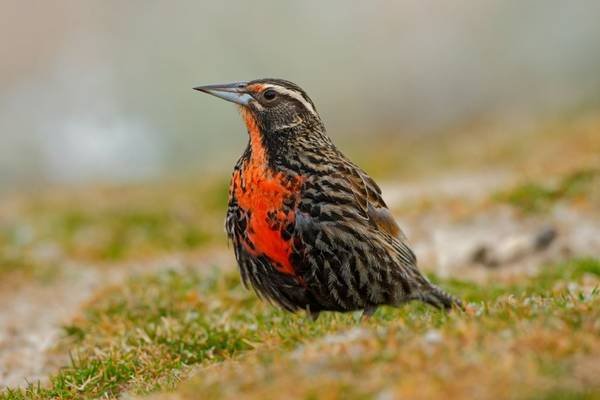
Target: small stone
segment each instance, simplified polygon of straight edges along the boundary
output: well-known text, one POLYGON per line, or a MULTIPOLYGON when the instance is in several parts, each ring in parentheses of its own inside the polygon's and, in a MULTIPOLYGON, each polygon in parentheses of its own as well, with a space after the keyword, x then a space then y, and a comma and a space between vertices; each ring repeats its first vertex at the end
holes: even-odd
POLYGON ((424 338, 425 342, 429 343, 430 344, 436 344, 441 342, 442 341, 442 337, 441 333, 437 330, 430 330, 425 333, 424 338))

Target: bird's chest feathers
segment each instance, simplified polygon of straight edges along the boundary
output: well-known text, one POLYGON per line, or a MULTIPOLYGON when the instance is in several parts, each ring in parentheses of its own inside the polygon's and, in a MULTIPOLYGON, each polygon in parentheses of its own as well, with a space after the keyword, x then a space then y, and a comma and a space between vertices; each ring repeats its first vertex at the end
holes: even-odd
POLYGON ((299 198, 300 189, 304 181, 300 176, 291 177, 279 172, 273 171, 269 168, 265 158, 264 149, 260 148, 260 143, 252 143, 252 137, 251 124, 247 123, 251 137, 252 155, 243 165, 241 169, 234 172, 231 185, 231 195, 235 197, 238 205, 243 211, 247 218, 246 222, 245 239, 241 241, 248 251, 255 256, 263 255, 269 258, 277 269, 284 273, 295 274, 294 269, 290 262, 291 246, 291 234, 295 220, 294 210, 299 198))

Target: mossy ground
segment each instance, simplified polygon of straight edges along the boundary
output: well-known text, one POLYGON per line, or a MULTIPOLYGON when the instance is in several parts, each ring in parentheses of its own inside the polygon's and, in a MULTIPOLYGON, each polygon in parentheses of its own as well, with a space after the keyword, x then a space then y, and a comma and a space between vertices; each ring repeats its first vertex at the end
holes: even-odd
POLYGON ((522 183, 508 190, 496 194, 495 199, 499 201, 508 203, 520 209, 525 212, 542 212, 547 211, 558 202, 562 201, 577 202, 584 202, 588 201, 596 203, 600 201, 600 169, 584 169, 577 170, 559 178, 553 182, 537 182, 533 181, 522 183))
POLYGON ((302 314, 287 314, 257 300, 253 294, 241 287, 236 272, 168 271, 145 277, 139 277, 101 292, 85 307, 82 315, 64 328, 65 337, 62 346, 71 351, 71 363, 51 377, 49 386, 34 385, 22 390, 7 390, 2 399, 47 398, 116 397, 124 392, 141 395, 158 391, 175 391, 183 398, 193 398, 201 392, 208 398, 261 398, 284 389, 293 398, 373 398, 386 392, 413 398, 437 398, 449 393, 462 396, 478 393, 481 398, 551 395, 557 390, 574 395, 600 396, 600 389, 592 371, 584 366, 600 359, 600 260, 580 259, 557 265, 546 265, 540 274, 517 283, 482 285, 462 280, 440 281, 441 285, 462 296, 469 303, 467 311, 445 314, 419 304, 411 304, 399 309, 381 308, 370 321, 360 322, 355 314, 325 314, 315 323, 302 314), (191 375, 192 379, 180 385, 181 379, 191 375))

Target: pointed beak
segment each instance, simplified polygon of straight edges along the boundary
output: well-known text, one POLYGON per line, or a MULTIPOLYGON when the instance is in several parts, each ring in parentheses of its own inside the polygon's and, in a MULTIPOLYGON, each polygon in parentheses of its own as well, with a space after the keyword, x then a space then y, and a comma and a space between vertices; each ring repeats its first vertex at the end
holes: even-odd
POLYGON ((248 105, 253 98, 247 91, 247 84, 246 80, 241 82, 237 82, 225 84, 218 84, 199 86, 192 89, 210 94, 228 101, 243 105, 248 105))

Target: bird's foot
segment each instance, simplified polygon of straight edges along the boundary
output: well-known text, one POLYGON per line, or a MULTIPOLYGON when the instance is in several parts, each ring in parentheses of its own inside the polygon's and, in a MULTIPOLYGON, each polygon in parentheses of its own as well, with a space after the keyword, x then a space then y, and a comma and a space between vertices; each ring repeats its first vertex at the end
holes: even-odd
POLYGON ((363 312, 361 316, 361 321, 366 321, 370 319, 371 317, 376 311, 378 307, 376 306, 368 306, 366 307, 365 307, 363 312))

